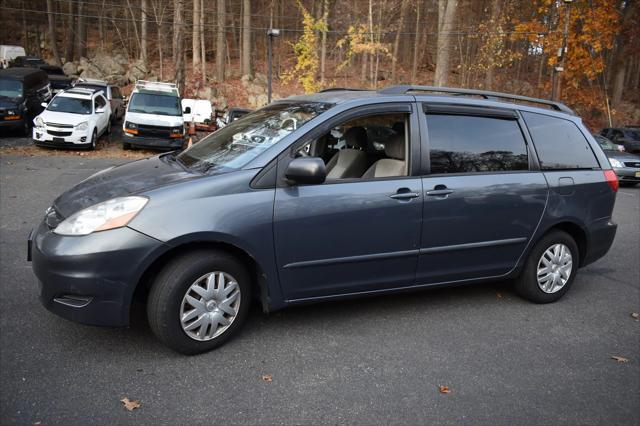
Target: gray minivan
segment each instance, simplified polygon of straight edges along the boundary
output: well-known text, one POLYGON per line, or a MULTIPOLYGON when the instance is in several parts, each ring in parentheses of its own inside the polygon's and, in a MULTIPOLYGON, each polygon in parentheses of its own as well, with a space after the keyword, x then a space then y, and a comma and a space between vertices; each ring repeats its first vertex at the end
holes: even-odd
POLYGON ((268 312, 297 304, 457 284, 512 279, 518 294, 535 303, 555 302, 569 290, 579 268, 593 262, 607 253, 617 231, 611 217, 619 182, 601 149, 577 116, 561 103, 492 92, 420 86, 395 86, 377 91, 335 90, 280 100, 231 123, 180 153, 168 153, 103 170, 57 197, 29 239, 29 258, 40 283, 42 304, 55 314, 89 325, 126 326, 133 296, 145 296, 149 323, 158 338, 176 351, 187 354, 201 353, 223 344, 242 326, 253 298, 268 312))

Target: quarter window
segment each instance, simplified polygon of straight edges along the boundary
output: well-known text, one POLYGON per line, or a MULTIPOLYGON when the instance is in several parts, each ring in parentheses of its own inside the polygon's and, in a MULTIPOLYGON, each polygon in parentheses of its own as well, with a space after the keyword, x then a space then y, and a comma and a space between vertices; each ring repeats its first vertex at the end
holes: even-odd
POLYGON ((535 113, 523 112, 523 116, 531 134, 540 162, 541 169, 545 170, 562 169, 587 169, 600 168, 592 150, 586 138, 574 123, 568 120, 535 113))
POLYGON ((431 174, 462 173, 473 173, 528 170, 528 160, 526 144, 517 120, 472 116, 429 114, 427 120, 430 149, 430 158, 431 174))

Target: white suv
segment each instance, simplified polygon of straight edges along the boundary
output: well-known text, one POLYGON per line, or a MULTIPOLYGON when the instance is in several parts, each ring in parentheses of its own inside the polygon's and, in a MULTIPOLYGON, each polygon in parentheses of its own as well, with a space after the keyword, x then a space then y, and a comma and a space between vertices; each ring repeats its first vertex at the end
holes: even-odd
POLYGON ((110 133, 110 122, 111 108, 103 92, 95 89, 74 88, 57 94, 48 104, 42 104, 47 108, 34 119, 33 140, 36 145, 47 146, 82 146, 95 150, 97 139, 104 133, 110 133))

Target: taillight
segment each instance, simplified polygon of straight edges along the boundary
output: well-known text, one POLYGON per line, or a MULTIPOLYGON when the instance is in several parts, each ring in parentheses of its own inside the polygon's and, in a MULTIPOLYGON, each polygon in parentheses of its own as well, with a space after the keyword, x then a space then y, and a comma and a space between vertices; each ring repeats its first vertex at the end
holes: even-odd
POLYGON ((614 192, 617 192, 619 187, 619 182, 617 177, 614 171, 612 170, 606 170, 605 169, 604 174, 606 181, 614 192))

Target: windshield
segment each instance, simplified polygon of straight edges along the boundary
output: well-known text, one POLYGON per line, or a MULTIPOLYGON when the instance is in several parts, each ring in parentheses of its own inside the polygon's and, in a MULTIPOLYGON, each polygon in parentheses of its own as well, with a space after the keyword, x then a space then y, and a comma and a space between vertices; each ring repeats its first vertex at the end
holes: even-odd
POLYGON ((246 115, 240 119, 213 133, 179 155, 177 159, 188 167, 200 168, 205 172, 212 169, 239 169, 270 147, 316 116, 329 109, 333 105, 324 103, 278 103, 246 115))
POLYGON ((0 96, 11 98, 18 98, 22 96, 22 82, 15 80, 0 80, 0 96))
POLYGON ((604 137, 599 135, 594 135, 595 138, 603 150, 617 150, 617 146, 611 142, 611 141, 604 137))
POLYGON ((62 112, 78 114, 83 114, 87 115, 92 113, 91 99, 83 99, 67 97, 59 97, 54 97, 54 98, 46 108, 49 111, 62 112))
POLYGON ((182 114, 179 97, 166 95, 143 93, 134 93, 129 102, 128 112, 132 112, 163 115, 172 116, 181 116, 182 114))
POLYGON ((629 135, 635 140, 640 140, 640 131, 632 130, 628 130, 627 133, 629 135))

